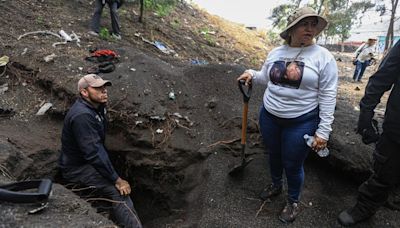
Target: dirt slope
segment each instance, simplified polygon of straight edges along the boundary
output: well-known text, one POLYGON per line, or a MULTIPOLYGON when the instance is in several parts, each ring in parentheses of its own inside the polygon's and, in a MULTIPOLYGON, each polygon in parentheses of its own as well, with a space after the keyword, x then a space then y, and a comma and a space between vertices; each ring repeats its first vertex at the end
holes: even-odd
MULTIPOLYGON (((242 99, 234 79, 248 67, 258 68, 265 57, 265 42, 262 35, 201 12, 186 4, 181 5, 167 17, 159 17, 147 11, 144 25, 137 22, 138 5, 127 4, 121 11, 123 37, 121 41, 108 41, 86 35, 93 5, 91 1, 74 0, 68 1, 15 0, 1 3, 0 56, 7 55, 12 59, 0 77, 0 84, 9 88, 1 95, 0 108, 13 111, 0 117, 0 148, 13 148, 0 156, 0 171, 6 178, 2 182, 26 179, 49 177, 56 181, 56 162, 60 145, 60 134, 64 115, 75 98, 77 80, 94 64, 84 60, 95 47, 115 50, 121 57, 114 72, 101 75, 113 82, 109 102, 110 129, 106 144, 117 170, 135 186, 132 197, 146 227, 274 227, 284 226, 277 221, 276 217, 284 198, 263 205, 257 198, 258 193, 267 183, 268 172, 258 131, 257 118, 263 88, 255 88, 250 104, 247 153, 255 158, 241 179, 229 179, 226 174, 231 167, 239 162, 242 99), (80 37, 80 46, 73 42, 52 47, 52 43, 60 41, 53 35, 30 35, 17 39, 24 33, 38 30, 59 31, 76 32, 80 37), (162 42, 176 52, 171 54, 163 53, 145 40, 162 42), (35 116, 36 112, 47 101, 54 105, 44 116, 35 116), (206 65, 191 64, 191 60, 208 61, 206 65), (43 58, 52 54, 56 57, 47 63, 43 58), (172 99, 168 96, 172 92, 176 96, 172 99)), ((334 134, 330 143, 332 157, 323 160, 311 155, 307 165, 307 177, 303 200, 302 215, 293 227, 336 227, 335 217, 342 208, 352 205, 356 192, 354 181, 343 178, 343 174, 364 179, 368 175, 373 147, 361 144, 358 136, 352 131, 357 115, 355 107, 363 92, 365 84, 354 84, 349 81, 352 69, 349 61, 338 62, 340 69, 340 87, 334 134), (337 174, 330 167, 338 167, 345 172, 337 174)), ((69 196, 63 197, 58 192, 74 194, 58 184, 49 208, 33 220, 32 226, 58 227, 60 223, 68 227, 86 227, 98 220, 95 214, 87 217, 88 221, 80 223, 81 215, 86 213, 87 202, 81 201, 77 210, 70 210, 69 196), (50 216, 54 223, 36 221, 47 221, 50 216)), ((28 206, 21 208, 2 204, 0 209, 9 213, 0 220, 5 227, 30 226, 15 217, 31 220, 25 213, 28 206)), ((359 227, 399 227, 398 213, 384 208, 374 219, 359 227)), ((103 25, 110 28, 108 15, 105 11, 103 25)))

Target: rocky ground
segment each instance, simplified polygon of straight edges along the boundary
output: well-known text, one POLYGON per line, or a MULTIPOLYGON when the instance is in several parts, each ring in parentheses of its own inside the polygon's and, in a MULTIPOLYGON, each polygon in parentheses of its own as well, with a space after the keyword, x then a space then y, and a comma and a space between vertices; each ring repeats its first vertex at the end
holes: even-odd
MULTIPOLYGON (((39 214, 28 216, 27 212, 38 205, 0 204, 0 222, 2 227, 111 227, 112 223, 105 214, 97 214, 87 201, 75 196, 76 191, 65 188, 57 177, 56 161, 59 153, 62 119, 76 96, 76 82, 94 64, 83 59, 89 55, 89 50, 95 47, 115 50, 120 56, 114 72, 101 75, 114 83, 109 91, 111 99, 109 103, 110 129, 106 143, 118 173, 129 180, 135 188, 132 197, 145 227, 283 227, 276 217, 284 202, 283 196, 272 202, 260 202, 258 194, 268 182, 268 171, 257 125, 257 115, 263 89, 256 87, 250 101, 248 135, 246 153, 255 159, 238 178, 230 178, 227 174, 232 167, 240 162, 240 139, 242 107, 242 98, 234 79, 248 67, 259 67, 265 54, 263 37, 238 28, 185 4, 181 5, 166 18, 147 12, 144 25, 137 22, 138 5, 128 4, 120 11, 123 24, 123 39, 119 41, 102 39, 86 35, 93 1, 26 1, 2 1, 0 8, 2 26, 0 32, 0 56, 7 55, 11 60, 0 72, 0 107, 3 111, 0 118, 0 183, 48 177, 56 182, 47 208, 39 214), (76 32, 80 37, 80 46, 73 42, 53 47, 53 43, 59 41, 54 35, 32 34, 18 39, 23 33, 40 30, 56 31, 60 29, 76 32), (148 42, 159 40, 175 51, 169 54, 162 53, 148 42), (34 115, 47 102, 53 106, 43 116, 34 115), (242 40, 251 40, 254 46, 249 46, 242 40), (43 58, 54 54, 49 62, 43 58), (246 38, 237 38, 238 32, 246 38)), ((365 146, 354 132, 358 114, 358 103, 363 94, 367 78, 360 84, 351 83, 352 67, 349 54, 335 53, 340 71, 338 103, 335 115, 334 129, 329 145, 331 156, 322 159, 311 153, 306 165, 306 180, 302 203, 302 212, 293 227, 338 227, 336 216, 343 209, 354 203, 358 183, 366 179, 370 173, 373 145, 365 146)), ((383 208, 374 217, 358 227, 400 227, 399 212, 383 208)), ((377 111, 380 121, 385 108, 382 104, 377 111)), ((108 18, 106 13, 102 24, 109 27, 108 18)), ((370 76, 374 69, 370 66, 365 77, 370 76)))

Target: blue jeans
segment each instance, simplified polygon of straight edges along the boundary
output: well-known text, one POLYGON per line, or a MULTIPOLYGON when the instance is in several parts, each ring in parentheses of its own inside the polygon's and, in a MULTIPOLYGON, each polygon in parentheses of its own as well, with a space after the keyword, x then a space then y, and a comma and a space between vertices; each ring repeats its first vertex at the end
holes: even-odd
POLYGON ((277 117, 267 112, 265 108, 262 105, 260 112, 259 122, 263 141, 269 153, 269 161, 272 184, 275 186, 282 186, 283 182, 283 172, 284 170, 287 179, 288 191, 288 201, 291 203, 299 201, 301 191, 304 181, 304 162, 310 149, 306 144, 304 138, 303 139, 304 134, 314 135, 320 121, 319 116, 319 109, 317 108, 310 112, 295 118, 287 119, 277 117))
POLYGON ((353 79, 355 81, 360 81, 363 75, 365 70, 369 63, 369 61, 364 61, 364 63, 363 63, 359 61, 356 62, 356 67, 354 72, 353 79))

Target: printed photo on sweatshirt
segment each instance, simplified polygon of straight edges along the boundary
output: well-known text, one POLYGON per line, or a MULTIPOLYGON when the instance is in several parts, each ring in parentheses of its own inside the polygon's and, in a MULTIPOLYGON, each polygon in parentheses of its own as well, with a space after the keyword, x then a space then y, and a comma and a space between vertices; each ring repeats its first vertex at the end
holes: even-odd
POLYGON ((289 88, 299 89, 303 76, 304 66, 304 62, 298 61, 287 62, 285 61, 277 61, 273 63, 273 64, 270 71, 270 78, 271 82, 277 85, 289 88))

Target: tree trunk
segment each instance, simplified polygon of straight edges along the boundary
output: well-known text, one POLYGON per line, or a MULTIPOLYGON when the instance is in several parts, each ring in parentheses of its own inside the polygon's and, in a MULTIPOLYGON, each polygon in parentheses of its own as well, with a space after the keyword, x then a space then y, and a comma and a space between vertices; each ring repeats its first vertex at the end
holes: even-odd
POLYGON ((394 23, 396 11, 399 0, 391 0, 392 5, 391 16, 389 24, 388 32, 387 33, 385 43, 385 51, 391 48, 393 44, 394 28, 394 23))
POLYGON ((144 7, 144 0, 140 0, 140 11, 139 22, 142 23, 143 21, 144 7))

